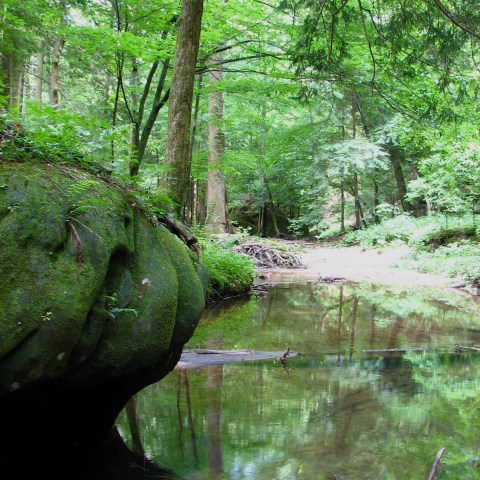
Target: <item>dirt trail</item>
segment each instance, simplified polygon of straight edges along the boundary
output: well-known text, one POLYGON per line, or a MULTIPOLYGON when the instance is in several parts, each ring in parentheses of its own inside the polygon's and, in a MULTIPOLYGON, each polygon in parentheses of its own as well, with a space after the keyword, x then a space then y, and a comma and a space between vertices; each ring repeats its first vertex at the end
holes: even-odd
POLYGON ((446 276, 421 273, 417 271, 398 268, 393 268, 394 264, 411 250, 407 247, 386 248, 382 250, 366 249, 359 247, 337 247, 305 246, 301 256, 306 269, 289 271, 298 275, 305 274, 320 277, 341 278, 353 281, 364 281, 376 283, 418 286, 427 286, 446 287, 454 284, 455 280, 446 276))

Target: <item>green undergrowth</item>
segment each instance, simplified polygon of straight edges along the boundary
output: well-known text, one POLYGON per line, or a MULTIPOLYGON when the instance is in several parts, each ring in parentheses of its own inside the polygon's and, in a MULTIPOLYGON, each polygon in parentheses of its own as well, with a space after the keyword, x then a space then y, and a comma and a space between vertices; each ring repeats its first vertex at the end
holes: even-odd
POLYGON ((0 113, 0 160, 23 162, 71 163, 80 165, 93 171, 103 171, 105 163, 110 164, 109 153, 105 148, 105 142, 113 139, 113 135, 110 126, 96 118, 86 119, 77 114, 45 105, 41 109, 34 103, 29 103, 27 116, 16 110, 0 113))
POLYGON ((441 246, 431 251, 423 250, 416 250, 400 262, 398 266, 410 268, 414 268, 422 272, 429 273, 444 273, 452 277, 459 277, 468 281, 476 285, 480 285, 480 243, 467 240, 455 242, 445 246, 441 246))
POLYGON ((208 301, 210 302, 228 297, 235 296, 248 292, 255 275, 254 271, 255 267, 250 258, 243 254, 232 252, 229 246, 211 240, 206 238, 200 238, 201 252, 201 259, 208 272, 208 284, 207 293, 208 301))
POLYGON ((407 214, 403 214, 391 219, 385 220, 366 229, 347 233, 342 242, 347 245, 353 245, 357 244, 368 247, 386 245, 395 241, 400 241, 416 248, 435 248, 462 239, 478 239, 480 232, 480 219, 473 219, 471 215, 457 216, 447 216, 438 214, 415 218, 407 214))
POLYGON ((458 277, 466 280, 474 284, 480 284, 480 221, 471 215, 457 216, 433 215, 417 218, 404 214, 382 222, 367 229, 347 233, 341 243, 348 245, 360 245, 366 247, 381 247, 398 244, 405 244, 413 248, 413 253, 400 262, 399 266, 413 268, 426 273, 443 273, 453 277, 458 277))

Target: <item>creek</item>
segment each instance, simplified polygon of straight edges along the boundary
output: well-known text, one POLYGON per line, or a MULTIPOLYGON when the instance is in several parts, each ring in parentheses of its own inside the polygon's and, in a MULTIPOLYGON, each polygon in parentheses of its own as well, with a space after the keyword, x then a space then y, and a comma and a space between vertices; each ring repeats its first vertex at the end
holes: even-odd
POLYGON ((392 287, 367 284, 316 284, 311 281, 290 283, 287 276, 279 276, 271 287, 250 297, 220 302, 206 310, 189 346, 202 348, 280 350, 290 348, 304 354, 287 359, 287 368, 276 359, 175 370, 160 382, 141 391, 117 419, 117 427, 126 444, 149 460, 188 480, 229 479, 279 480, 428 478, 436 454, 442 447, 446 449, 437 473, 436 479, 480 478, 480 408, 478 396, 480 384, 480 351, 459 348, 480 345, 480 304, 474 299, 445 289, 392 287))

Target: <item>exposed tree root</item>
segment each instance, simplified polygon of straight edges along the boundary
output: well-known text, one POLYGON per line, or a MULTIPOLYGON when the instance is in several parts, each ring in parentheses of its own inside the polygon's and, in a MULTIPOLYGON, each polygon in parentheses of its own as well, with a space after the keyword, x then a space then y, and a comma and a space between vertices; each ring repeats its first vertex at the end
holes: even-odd
POLYGON ((238 252, 243 253, 252 259, 256 266, 260 267, 269 268, 279 267, 284 268, 303 268, 300 256, 292 252, 275 248, 269 245, 258 243, 246 243, 233 247, 232 250, 238 252))
POLYGON ((74 226, 70 221, 71 220, 67 219, 67 224, 70 230, 71 235, 73 240, 75 241, 77 252, 77 259, 79 264, 83 264, 83 257, 81 241, 77 231, 74 226))

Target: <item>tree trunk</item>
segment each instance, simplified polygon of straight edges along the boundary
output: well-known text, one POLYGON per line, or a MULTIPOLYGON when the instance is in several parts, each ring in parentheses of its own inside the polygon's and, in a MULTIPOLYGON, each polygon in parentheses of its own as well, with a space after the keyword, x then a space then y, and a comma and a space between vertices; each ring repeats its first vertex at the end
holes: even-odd
POLYGON ((374 180, 374 220, 377 225, 380 221, 377 211, 377 208, 379 204, 379 189, 378 184, 376 180, 374 180))
MULTIPOLYGON (((359 113, 365 135, 367 139, 370 137, 370 132, 366 116, 361 104, 360 99, 356 91, 355 85, 353 85, 352 90, 352 95, 359 113)), ((374 219, 375 223, 379 223, 379 218, 376 212, 376 208, 379 204, 379 194, 378 183, 374 178, 374 219)), ((363 221, 365 228, 368 228, 364 218, 360 203, 359 204, 359 209, 360 215, 363 221)), ((374 171, 374 175, 379 171, 375 167, 374 171)))
POLYGON ((273 197, 270 186, 266 177, 264 177, 264 181, 269 199, 271 210, 271 214, 273 226, 276 238, 277 237, 279 237, 281 232, 278 228, 276 216, 275 207, 273 199, 273 197))
MULTIPOLYGON (((138 111, 137 91, 139 79, 138 58, 132 58, 132 63, 130 75, 130 111, 132 112, 134 119, 138 119, 138 111)), ((128 153, 129 165, 129 170, 131 173, 133 165, 138 164, 138 149, 139 127, 138 122, 132 122, 129 133, 128 153)))
POLYGON ((355 208, 355 229, 360 229, 361 227, 361 206, 359 200, 358 176, 358 175, 356 171, 354 171, 353 176, 353 189, 355 208))
MULTIPOLYGON (((195 139, 198 122, 198 116, 200 105, 200 92, 203 78, 203 74, 198 75, 198 81, 197 85, 198 89, 195 97, 195 101, 192 124, 190 141, 190 145, 188 167, 188 177, 190 180, 190 186, 188 202, 189 208, 189 220, 192 225, 195 223, 196 215, 195 211, 196 199, 195 200, 196 192, 196 181, 192 178, 191 169, 193 158, 193 151, 195 144, 195 139)), ((187 218, 186 212, 184 214, 184 222, 187 218)))
POLYGON ((387 148, 392 166, 396 182, 399 197, 403 212, 411 211, 411 205, 406 201, 405 197, 407 192, 406 189, 406 183, 401 164, 401 152, 399 148, 390 144, 387 148))
MULTIPOLYGON (((433 213, 432 205, 429 197, 425 193, 425 203, 420 200, 415 201, 413 204, 414 205, 410 204, 415 212, 415 216, 420 216, 425 213, 425 211, 429 214, 433 213)), ((418 170, 416 166, 413 162, 409 162, 409 168, 411 176, 415 179, 421 178, 420 172, 418 170)))
POLYGON ((67 4, 66 0, 62 0, 60 3, 61 10, 60 15, 59 32, 55 40, 52 55, 52 60, 50 86, 50 103, 55 107, 57 107, 59 103, 60 69, 60 63, 62 52, 65 42, 66 37, 62 30, 67 25, 67 4))
MULTIPOLYGON (((130 114, 133 127, 132 137, 133 143, 132 149, 136 152, 134 161, 130 162, 129 169, 130 176, 136 176, 138 172, 146 151, 146 147, 160 110, 164 107, 168 100, 170 93, 169 88, 164 92, 165 84, 170 65, 171 58, 163 60, 157 60, 153 62, 148 73, 138 105, 133 105, 129 106, 128 101, 124 98, 128 110, 130 114), (146 105, 152 85, 153 79, 161 63, 162 68, 158 78, 155 93, 147 120, 143 126, 143 121, 146 105)), ((122 84, 122 60, 117 60, 118 79, 118 83, 121 88, 122 84)), ((160 38, 163 42, 170 32, 167 24, 166 29, 161 33, 160 38)), ((174 25, 178 18, 175 14, 168 23, 174 25)), ((137 85, 138 83, 138 72, 137 74, 137 85)))
POLYGON ((21 67, 19 74, 18 83, 18 107, 20 112, 24 111, 23 110, 25 96, 26 82, 26 77, 25 73, 26 67, 26 63, 24 63, 21 67))
POLYGON ((206 187, 205 182, 200 182, 200 180, 196 180, 196 221, 198 225, 205 225, 206 219, 206 187))
POLYGON ((345 232, 345 191, 343 182, 342 181, 341 188, 341 209, 340 228, 340 232, 343 233, 345 232))
POLYGON ((43 76, 44 54, 43 49, 44 45, 42 40, 39 40, 37 44, 38 51, 37 54, 37 70, 35 82, 35 94, 37 102, 38 108, 41 109, 43 92, 43 76))
POLYGON ((265 205, 261 205, 260 210, 259 208, 259 213, 257 225, 257 231, 259 236, 262 237, 263 235, 264 225, 265 209, 265 205))
MULTIPOLYGON (((209 77, 211 91, 208 98, 209 121, 208 126, 208 160, 209 164, 208 175, 207 202, 207 221, 208 229, 213 233, 224 233, 230 231, 230 226, 228 220, 228 212, 226 206, 226 189, 223 169, 221 167, 221 160, 225 151, 225 141, 223 120, 224 114, 224 99, 222 90, 215 90, 215 83, 224 80, 224 73, 220 70, 211 69, 209 77)), ((212 56, 212 65, 221 64, 223 59, 222 53, 212 56)))
POLYGON ((166 188, 166 192, 175 203, 175 210, 177 214, 183 211, 186 201, 189 184, 188 174, 189 170, 190 146, 190 131, 195 69, 200 40, 201 24, 203 9, 203 0, 183 0, 182 11, 177 23, 178 27, 174 63, 173 76, 170 91, 170 102, 168 116, 168 127, 165 163, 169 171, 163 183, 166 188))
POLYGON ((148 118, 143 127, 141 127, 143 119, 145 103, 150 89, 150 83, 156 68, 157 61, 152 67, 151 71, 143 92, 139 107, 139 112, 135 122, 137 127, 137 132, 135 136, 137 155, 137 161, 130 170, 130 175, 134 176, 138 174, 139 168, 145 154, 147 144, 156 121, 159 112, 167 102, 170 95, 170 88, 162 95, 170 63, 170 59, 166 59, 163 63, 162 71, 158 81, 152 107, 148 118))
POLYGON ((8 52, 10 53, 5 54, 5 64, 7 75, 7 83, 6 92, 8 96, 8 104, 11 106, 18 105, 20 102, 20 93, 19 88, 21 84, 21 77, 23 69, 23 66, 15 53, 8 52))
MULTIPOLYGON (((358 176, 357 172, 354 166, 353 179, 353 190, 355 209, 355 229, 357 230, 361 228, 361 215, 360 210, 361 208, 359 199, 358 176)), ((357 101, 355 89, 354 85, 352 84, 351 112, 352 126, 352 139, 356 139, 356 107, 357 101)))

